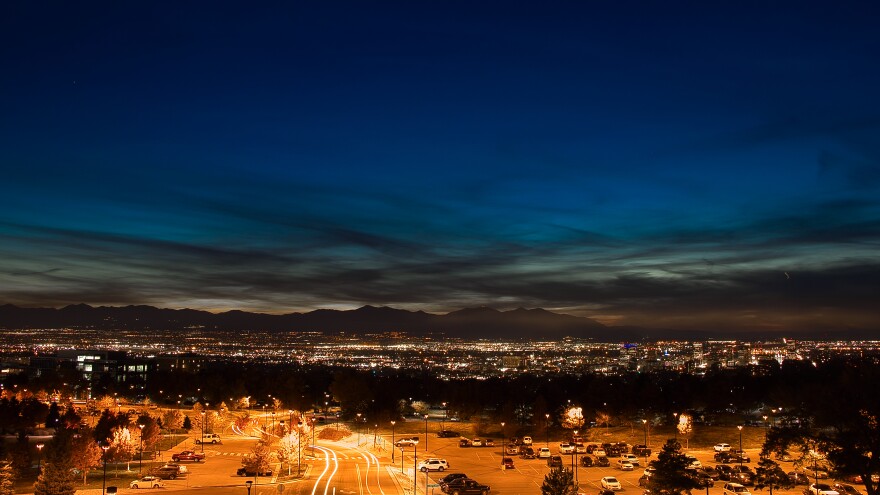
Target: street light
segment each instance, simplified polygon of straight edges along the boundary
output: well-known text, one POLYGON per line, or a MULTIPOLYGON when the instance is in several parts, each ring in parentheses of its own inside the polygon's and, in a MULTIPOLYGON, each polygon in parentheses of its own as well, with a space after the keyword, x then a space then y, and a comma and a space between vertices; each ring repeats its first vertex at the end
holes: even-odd
POLYGON ((428 414, 424 414, 425 424, 425 451, 427 454, 428 448, 428 414))
POLYGON ((444 409, 444 415, 441 421, 441 431, 444 430, 444 422, 447 418, 447 402, 442 402, 442 405, 444 409))
POLYGON ((35 445, 38 450, 38 473, 41 469, 41 452, 44 445, 43 443, 39 443, 35 445))
POLYGON ((742 447, 742 431, 743 427, 742 425, 738 425, 737 427, 739 431, 739 450, 740 466, 742 469, 744 453, 742 447))
POLYGON ((143 449, 143 432, 145 425, 143 424, 139 424, 138 426, 140 429, 140 446, 139 469, 139 476, 142 472, 143 449))
POLYGON ((357 428, 358 438, 357 445, 360 446, 360 425, 362 413, 357 413, 357 428))
POLYGON ((103 452, 102 459, 103 457, 103 468, 102 491, 102 495, 106 494, 106 467, 107 463, 106 454, 110 446, 101 445, 103 452))
POLYGON ((647 419, 642 419, 642 420, 644 427, 644 447, 643 451, 645 458, 645 462, 647 466, 648 449, 647 430, 647 419))
POLYGON ((201 448, 201 452, 204 452, 204 439, 205 427, 206 415, 205 411, 202 411, 201 414, 202 418, 201 433, 201 442, 200 440, 201 448))
POLYGON ((674 438, 677 444, 678 421, 678 414, 679 413, 675 412, 673 413, 674 419, 674 438))
MULTIPOLYGON (((575 444, 572 452, 573 454, 573 469, 575 477, 575 482, 579 481, 578 480, 578 471, 577 466, 578 468, 577 451, 577 444, 575 444)), ((574 436, 577 437, 578 435, 578 430, 573 430, 574 436)))
POLYGON ((550 423, 549 420, 550 414, 546 412, 545 417, 545 446, 549 448, 549 427, 550 423))
POLYGON ((395 460, 395 428, 396 422, 397 421, 393 420, 389 422, 392 426, 392 462, 396 461, 395 460))
POLYGON ((506 455, 507 451, 506 446, 506 434, 504 429, 505 425, 505 422, 501 422, 501 431, 503 439, 503 444, 502 461, 503 463, 503 456, 506 455))
POLYGON ((249 480, 245 482, 247 489, 248 495, 250 495, 253 482, 249 480))

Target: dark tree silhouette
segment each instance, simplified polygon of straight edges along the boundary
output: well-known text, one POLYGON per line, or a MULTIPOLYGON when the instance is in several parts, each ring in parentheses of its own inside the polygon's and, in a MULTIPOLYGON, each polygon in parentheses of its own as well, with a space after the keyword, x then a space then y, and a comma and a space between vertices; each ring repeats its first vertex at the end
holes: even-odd
POLYGON ((577 488, 574 482, 573 474, 572 470, 559 466, 553 468, 545 477, 541 487, 542 495, 570 495, 576 492, 577 488))
POLYGON ((762 455, 758 463, 756 470, 755 489, 760 490, 766 487, 769 488, 769 494, 772 495, 774 488, 790 489, 795 485, 788 476, 777 463, 770 458, 769 455, 762 455))
POLYGON ((657 470, 651 477, 648 483, 648 488, 652 494, 661 495, 680 495, 684 493, 690 494, 692 489, 699 488, 699 482, 685 470, 690 462, 682 452, 680 444, 672 439, 668 439, 658 454, 658 458, 648 464, 657 470))

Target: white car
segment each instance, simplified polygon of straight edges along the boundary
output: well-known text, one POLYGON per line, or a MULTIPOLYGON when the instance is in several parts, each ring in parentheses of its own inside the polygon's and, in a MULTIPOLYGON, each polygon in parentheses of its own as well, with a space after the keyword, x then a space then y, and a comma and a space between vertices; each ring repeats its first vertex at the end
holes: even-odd
POLYGON ((575 452, 579 454, 586 454, 587 452, 586 446, 582 443, 579 442, 574 444, 575 452))
POLYGON ((136 489, 145 488, 152 488, 157 489, 165 486, 165 484, 161 478, 154 476, 145 476, 141 479, 133 480, 130 484, 130 488, 136 489))
POLYGON ((429 458, 422 461, 418 464, 418 469, 420 472, 435 471, 443 471, 449 468, 448 463, 445 459, 433 458, 429 458))
POLYGON ((395 442, 395 446, 400 447, 405 447, 414 446, 419 444, 419 437, 412 437, 410 438, 401 438, 395 442))
POLYGON ((574 446, 568 443, 564 442, 559 444, 559 453, 562 454, 572 454, 574 451, 574 446))
POLYGON ((696 458, 692 456, 686 456, 686 458, 689 462, 688 468, 701 468, 702 466, 701 462, 696 458))
POLYGON ((823 483, 814 483, 809 486, 809 492, 813 495, 839 495, 839 492, 833 489, 830 485, 823 483))
POLYGON ((730 444, 724 443, 719 443, 714 446, 714 451, 717 452, 728 452, 732 449, 731 448, 730 444))
POLYGON ((723 488, 723 495, 751 495, 750 491, 744 486, 738 483, 734 483, 730 482, 725 484, 723 488))
POLYGON ((607 476, 602 478, 600 483, 602 488, 607 490, 618 491, 622 490, 622 487, 620 483, 615 477, 611 476, 607 476))
POLYGON ((639 458, 633 454, 621 454, 621 458, 628 461, 634 466, 639 466, 640 464, 639 458))
POLYGON ((545 447, 541 447, 538 451, 537 456, 539 458, 545 459, 551 457, 551 451, 549 448, 545 447))
POLYGON ((595 450, 594 450, 593 454, 597 457, 607 457, 607 455, 604 449, 600 448, 595 450))
POLYGON ((524 445, 528 446, 532 445, 533 441, 532 437, 528 436, 524 436, 522 439, 522 445, 524 445))
POLYGON ((203 443, 207 444, 209 443, 212 444, 217 444, 222 443, 221 439, 219 434, 213 433, 206 433, 203 438, 196 438, 194 443, 199 444, 203 443))
POLYGON ((471 443, 472 446, 477 447, 483 446, 483 442, 482 440, 478 438, 474 438, 471 443))
POLYGON ((634 468, 632 464, 628 461, 624 459, 618 459, 616 463, 618 469, 625 471, 632 471, 634 468))

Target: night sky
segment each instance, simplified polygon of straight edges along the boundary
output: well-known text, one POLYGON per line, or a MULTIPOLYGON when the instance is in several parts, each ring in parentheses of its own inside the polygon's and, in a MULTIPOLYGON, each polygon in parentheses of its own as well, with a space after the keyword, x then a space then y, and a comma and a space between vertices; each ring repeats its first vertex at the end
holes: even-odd
POLYGON ((153 304, 160 307, 283 312, 379 305, 441 313, 465 307, 538 307, 589 317, 607 324, 675 328, 769 330, 880 328, 880 2, 634 2, 620 1, 522 2, 443 1, 369 2, 43 2, 22 0, 0 5, 0 303, 32 306, 153 304))

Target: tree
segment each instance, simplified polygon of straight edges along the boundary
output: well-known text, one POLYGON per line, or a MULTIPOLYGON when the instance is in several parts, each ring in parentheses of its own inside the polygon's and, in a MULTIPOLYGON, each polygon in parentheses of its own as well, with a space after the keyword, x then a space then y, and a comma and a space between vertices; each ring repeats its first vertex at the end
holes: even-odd
POLYGON ((15 491, 14 489, 15 475, 11 462, 4 462, 0 468, 0 495, 14 495, 15 491))
POLYGON ((66 429, 60 429, 46 448, 46 457, 40 474, 34 484, 34 495, 75 495, 75 480, 70 460, 72 451, 71 443, 74 437, 74 431, 66 429))
POLYGON ((169 430, 177 430, 182 428, 184 420, 183 415, 177 410, 172 409, 165 412, 162 419, 162 422, 165 428, 169 430))
POLYGON ((92 436, 81 430, 79 435, 74 436, 71 442, 71 455, 70 460, 71 466, 82 474, 83 485, 87 484, 87 476, 89 471, 101 465, 103 451, 96 441, 92 441, 92 436))
POLYGON ((278 460, 282 465, 286 463, 288 467, 288 475, 291 475, 291 464, 293 460, 298 452, 299 444, 299 436, 294 432, 291 433, 284 436, 279 440, 276 453, 276 456, 278 460))
POLYGON ((134 450, 134 442, 130 430, 126 427, 114 429, 112 438, 108 452, 112 458, 117 462, 121 461, 125 461, 128 463, 127 470, 130 471, 130 463, 134 450))
POLYGON ((661 495, 679 495, 683 493, 690 494, 692 489, 699 487, 699 483, 693 476, 689 475, 686 469, 690 462, 680 450, 680 444, 672 439, 668 439, 658 454, 658 459, 652 461, 648 464, 655 469, 655 473, 648 482, 648 488, 652 494, 661 495))
POLYGON ((192 430, 193 426, 192 421, 191 421, 189 416, 184 416, 182 427, 182 428, 188 432, 192 430))
POLYGON ((251 450, 251 454, 244 458, 243 457, 242 464, 247 470, 258 473, 266 472, 269 470, 270 462, 270 449, 268 443, 261 439, 251 450))
POLYGON ((676 427, 679 434, 685 437, 686 441, 686 449, 687 447, 688 437, 692 431, 692 427, 693 421, 691 416, 687 414, 683 413, 679 417, 676 427))
POLYGON ((560 418, 560 423, 563 428, 570 429, 576 429, 581 427, 584 423, 584 419, 583 412, 581 407, 571 406, 564 411, 560 418))
POLYGON ((769 487, 769 494, 772 495, 774 488, 790 489, 795 485, 780 466, 767 455, 762 454, 761 458, 756 469, 755 489, 760 490, 765 487, 769 487))
POLYGON ((542 495, 569 495, 576 493, 577 487, 574 482, 573 472, 569 469, 560 466, 552 467, 550 472, 545 477, 541 487, 542 495))

